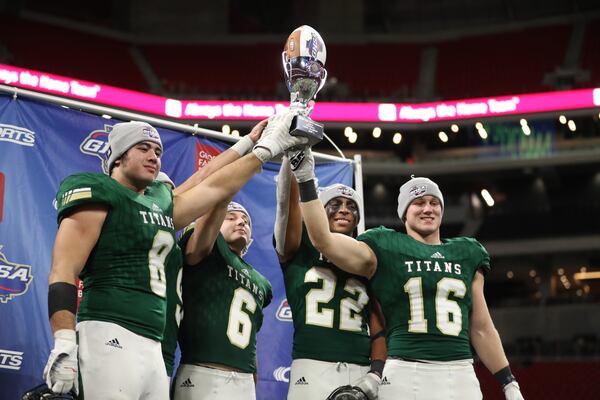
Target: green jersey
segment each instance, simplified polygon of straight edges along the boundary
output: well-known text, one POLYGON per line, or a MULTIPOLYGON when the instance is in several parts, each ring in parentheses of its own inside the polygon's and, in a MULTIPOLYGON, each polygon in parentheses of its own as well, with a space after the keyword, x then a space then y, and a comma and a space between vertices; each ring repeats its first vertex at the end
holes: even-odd
POLYGON ((183 315, 182 292, 182 272, 183 256, 180 248, 177 244, 167 259, 166 266, 167 292, 166 319, 166 323, 162 345, 162 352, 168 377, 173 375, 175 356, 179 326, 183 315))
POLYGON ((469 335, 469 320, 472 302, 472 284, 476 271, 481 267, 486 273, 490 268, 489 256, 481 244, 471 238, 444 239, 440 245, 428 245, 414 239, 408 235, 381 227, 367 231, 357 238, 368 244, 377 257, 377 271, 371 279, 371 286, 374 294, 379 301, 386 321, 388 355, 409 359, 448 361, 472 358, 469 335))
POLYGON ((63 181, 57 194, 58 222, 84 205, 99 204, 109 207, 99 238, 80 275, 84 286, 82 299, 78 313, 78 321, 95 320, 115 323, 139 335, 161 341, 165 325, 166 289, 164 261, 175 244, 175 231, 172 217, 173 209, 172 195, 166 184, 154 181, 142 195, 125 187, 110 177, 102 174, 86 173, 69 176, 63 181))
POLYGON ((304 228, 300 246, 292 260, 282 266, 287 297, 292 313, 294 332, 292 359, 305 358, 330 362, 345 362, 363 365, 368 365, 370 361, 370 340, 368 332, 369 308, 369 298, 366 279, 344 272, 328 261, 314 248, 309 239, 304 228))
MULTIPOLYGON (((188 265, 184 263, 183 272, 183 293, 184 315, 180 326, 179 341, 182 354, 181 364, 216 363, 239 369, 244 372, 252 373, 256 371, 256 334, 263 323, 263 310, 272 300, 272 288, 268 280, 229 248, 223 236, 219 233, 213 250, 197 265, 188 265)), ((184 232, 179 245, 184 251, 193 229, 184 232)))

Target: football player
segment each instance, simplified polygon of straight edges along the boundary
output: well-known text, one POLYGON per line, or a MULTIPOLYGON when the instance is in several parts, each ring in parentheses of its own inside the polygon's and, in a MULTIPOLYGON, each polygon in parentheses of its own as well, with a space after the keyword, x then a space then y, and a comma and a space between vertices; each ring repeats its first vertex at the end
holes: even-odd
POLYGON ((230 400, 255 399, 256 361, 256 335, 262 325, 264 308, 272 301, 272 288, 268 280, 242 259, 251 242, 252 224, 250 215, 240 203, 223 203, 188 227, 179 242, 185 252, 183 274, 183 301, 186 309, 180 326, 179 339, 181 350, 181 363, 177 372, 174 399, 179 400, 230 400))
POLYGON ((187 225, 236 193, 255 173, 259 172, 263 163, 291 147, 305 144, 307 139, 292 137, 289 133, 293 112, 274 116, 251 153, 224 167, 199 183, 193 175, 190 179, 191 188, 176 196, 162 183, 155 180, 161 166, 162 142, 156 129, 146 123, 132 122, 115 125, 109 136, 108 168, 110 175, 88 173, 72 175, 63 181, 57 194, 59 226, 54 246, 52 266, 49 278, 48 310, 55 342, 44 371, 47 384, 55 392, 66 393, 76 385, 79 367, 80 389, 90 399, 116 397, 147 399, 164 399, 168 397, 168 381, 161 352, 161 341, 165 325, 165 302, 166 292, 164 263, 175 244, 175 231, 187 225), (75 319, 77 292, 74 282, 78 275, 84 280, 84 291, 78 315, 77 341, 75 331, 75 319))
MULTIPOLYGON (((168 377, 173 376, 179 326, 183 316, 182 287, 183 258, 181 248, 176 244, 176 250, 172 252, 165 265, 167 288, 166 324, 162 342, 162 352, 168 377)), ((255 126, 248 135, 244 136, 231 147, 210 160, 207 164, 198 170, 194 175, 195 182, 186 181, 177 188, 168 176, 163 172, 159 173, 156 180, 161 181, 173 190, 174 195, 179 195, 205 179, 210 175, 224 166, 229 164, 250 152, 260 137, 267 121, 265 120, 255 126)))
MULTIPOLYGON (((372 399, 376 398, 386 355, 381 315, 370 311, 375 309, 366 278, 345 272, 329 261, 311 244, 306 231, 302 226, 297 182, 291 175, 290 159, 284 157, 277 183, 277 215, 275 225, 275 246, 282 268, 288 303, 291 307, 294 326, 293 349, 288 400, 324 399, 337 387, 352 384, 358 386, 372 399), (369 336, 369 318, 371 338, 369 336)), ((360 218, 364 217, 361 200, 355 190, 340 183, 324 188, 318 196, 327 214, 329 231, 353 237, 360 218)), ((303 157, 312 161, 311 149, 290 154, 292 166, 302 162, 303 157)))
POLYGON ((523 400, 519 386, 512 374, 499 337, 488 311, 483 292, 484 276, 491 268, 488 254, 482 245, 473 238, 441 239, 440 232, 444 203, 442 193, 434 182, 426 178, 413 178, 401 186, 398 201, 398 216, 405 224, 407 235, 382 227, 369 230, 356 238, 331 231, 328 216, 317 196, 314 181, 314 164, 309 153, 294 172, 298 181, 302 212, 310 239, 317 250, 338 267, 346 271, 369 279, 373 293, 380 303, 386 322, 388 356, 383 374, 386 384, 380 387, 379 396, 381 400, 404 398, 429 399, 482 399, 482 394, 473 368, 472 345, 484 364, 501 383, 507 400, 523 400))

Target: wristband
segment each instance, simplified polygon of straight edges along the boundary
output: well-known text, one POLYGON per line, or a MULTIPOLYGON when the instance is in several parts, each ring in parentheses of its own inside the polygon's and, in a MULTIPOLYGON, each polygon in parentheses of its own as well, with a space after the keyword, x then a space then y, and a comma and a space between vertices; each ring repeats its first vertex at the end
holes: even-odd
POLYGON ((371 372, 376 374, 381 378, 383 374, 384 364, 385 366, 385 360, 380 360, 376 359, 378 360, 372 360, 371 362, 371 366, 369 371, 371 374, 371 372))
POLYGON ((386 330, 382 330, 377 333, 373 335, 370 337, 370 341, 372 342, 377 339, 386 336, 385 331, 386 330))
POLYGON ((233 145, 229 149, 232 150, 236 152, 240 157, 245 155, 246 154, 253 148, 255 143, 252 140, 249 136, 244 136, 233 145))
POLYGON ((58 311, 65 310, 75 314, 77 310, 77 288, 75 285, 65 282, 56 282, 50 285, 49 284, 48 299, 48 314, 50 319, 54 313, 58 311))
POLYGON ((495 379, 503 386, 504 386, 516 380, 514 376, 511 371, 510 366, 505 366, 507 367, 503 368, 494 374, 495 379))
POLYGON ((299 193, 301 202, 308 202, 317 199, 318 197, 315 185, 314 178, 304 182, 299 183, 299 193))

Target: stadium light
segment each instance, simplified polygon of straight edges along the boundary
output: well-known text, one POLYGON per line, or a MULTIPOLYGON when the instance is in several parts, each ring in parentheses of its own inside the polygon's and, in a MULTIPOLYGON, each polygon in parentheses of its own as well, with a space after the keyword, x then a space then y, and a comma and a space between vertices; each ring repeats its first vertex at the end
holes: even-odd
POLYGON ((488 135, 486 130, 482 127, 481 129, 478 129, 478 133, 483 140, 487 139, 488 135))
POLYGON ((459 126, 456 124, 452 124, 450 128, 453 133, 458 133, 459 131, 459 126))
POLYGON ((600 279, 600 271, 595 271, 593 272, 583 272, 575 273, 574 275, 574 279, 579 280, 583 280, 600 279))
POLYGON ((382 132, 381 128, 377 127, 375 127, 374 129, 373 127, 372 135, 374 138, 378 138, 380 137, 382 132))
POLYGON ((536 270, 532 269, 529 272, 529 276, 533 278, 537 275, 537 274, 536 270))
POLYGON ((531 134, 531 130, 529 126, 527 125, 522 125, 522 128, 521 126, 523 133, 527 136, 529 136, 531 134))
POLYGON ((565 116, 564 115, 560 115, 559 118, 559 122, 564 125, 565 124, 567 123, 567 120, 565 116))
POLYGON ((349 138, 351 135, 353 131, 353 128, 349 126, 344 129, 344 135, 349 138))
POLYGON ((393 137, 393 143, 395 144, 399 144, 402 140, 402 134, 398 132, 396 132, 393 137))
POLYGON ((569 120, 567 124, 570 131, 575 132, 576 130, 576 125, 574 121, 573 120, 569 120))
POLYGON ((483 129, 483 124, 481 122, 477 122, 475 125, 475 127, 478 131, 479 130, 483 129))
POLYGON ((438 134, 439 139, 443 142, 445 143, 448 142, 448 138, 447 134, 443 131, 440 131, 438 134))
POLYGON ((355 143, 357 141, 358 135, 356 132, 353 132, 349 135, 348 140, 351 143, 355 143))
POLYGON ((528 124, 527 120, 523 118, 519 120, 521 121, 520 122, 521 126, 527 126, 528 124))
POLYGON ((240 135, 239 131, 237 130, 232 130, 231 133, 231 135, 235 137, 239 137, 240 135))
POLYGON ((112 119, 112 116, 107 114, 102 114, 102 115, 101 117, 105 119, 112 119))
POLYGON ((225 134, 230 134, 231 132, 230 126, 226 124, 222 126, 222 133, 225 134))
POLYGON ((487 189, 482 189, 481 191, 481 195, 488 206, 490 207, 494 206, 495 202, 493 198, 487 189))

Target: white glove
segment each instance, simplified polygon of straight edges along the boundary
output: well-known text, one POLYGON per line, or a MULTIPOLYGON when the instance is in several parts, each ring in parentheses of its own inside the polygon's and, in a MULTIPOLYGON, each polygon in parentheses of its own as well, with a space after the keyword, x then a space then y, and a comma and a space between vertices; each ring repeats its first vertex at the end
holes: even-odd
POLYGON ((263 163, 277 156, 287 150, 294 147, 298 147, 308 142, 308 138, 304 137, 293 136, 289 134, 291 123, 293 118, 296 114, 292 112, 288 112, 283 114, 278 114, 270 119, 260 139, 254 147, 252 151, 263 163))
POLYGON ((517 382, 516 381, 512 381, 504 386, 503 389, 505 397, 506 400, 524 400, 524 398, 521 393, 520 388, 517 382))
POLYGON ((312 153, 311 148, 307 146, 305 148, 298 151, 288 151, 286 154, 290 161, 290 165, 293 173, 299 183, 303 183, 315 178, 314 167, 315 162, 312 153))
POLYGON ((381 382, 381 378, 376 374, 372 372, 370 372, 363 376, 353 383, 353 386, 359 387, 367 396, 369 400, 373 400, 377 399, 378 395, 379 386, 381 382))
POLYGON ((53 392, 63 394, 68 392, 72 389, 77 389, 78 373, 78 366, 76 336, 75 331, 70 329, 62 329, 56 331, 54 335, 55 341, 54 349, 50 353, 47 363, 44 369, 43 376, 47 385, 53 392))

